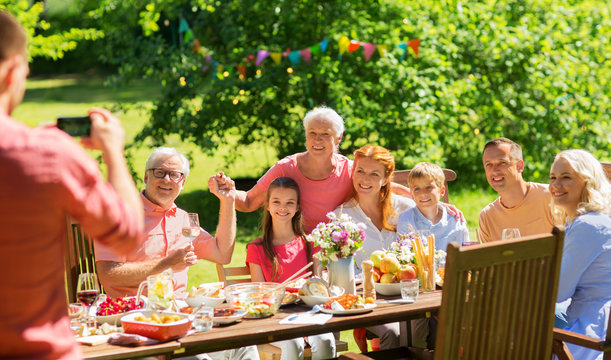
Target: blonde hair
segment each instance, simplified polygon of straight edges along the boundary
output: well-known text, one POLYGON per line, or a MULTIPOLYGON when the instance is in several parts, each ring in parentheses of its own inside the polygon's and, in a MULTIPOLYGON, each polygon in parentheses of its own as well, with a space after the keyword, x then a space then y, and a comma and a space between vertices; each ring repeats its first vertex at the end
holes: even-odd
MULTIPOLYGON (((586 182, 581 197, 581 201, 577 206, 576 217, 591 212, 598 212, 611 216, 611 185, 600 162, 589 152, 581 149, 573 149, 560 152, 555 156, 554 163, 561 159, 566 160, 579 178, 586 182)), ((567 220, 567 215, 564 210, 552 202, 552 208, 555 219, 562 224, 567 220)))
POLYGON ((428 178, 433 180, 440 189, 444 186, 445 178, 442 168, 437 165, 427 162, 420 162, 414 166, 414 168, 410 170, 408 177, 408 184, 411 189, 412 183, 415 179, 428 178))

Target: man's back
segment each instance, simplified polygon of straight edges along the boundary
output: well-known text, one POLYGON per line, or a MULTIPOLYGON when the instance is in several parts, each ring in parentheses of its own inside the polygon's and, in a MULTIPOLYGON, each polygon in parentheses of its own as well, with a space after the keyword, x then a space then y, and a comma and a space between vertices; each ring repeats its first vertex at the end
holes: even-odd
POLYGON ((63 260, 65 244, 65 220, 68 215, 76 219, 91 236, 98 236, 103 241, 117 242, 125 238, 136 238, 139 230, 138 220, 101 176, 96 163, 68 136, 55 129, 31 129, 11 119, 5 115, 0 114, 0 165, 3 175, 0 179, 0 227, 2 231, 0 251, 4 258, 0 265, 2 277, 3 305, 0 309, 0 357, 55 358, 77 358, 79 351, 69 327, 63 273, 63 260))

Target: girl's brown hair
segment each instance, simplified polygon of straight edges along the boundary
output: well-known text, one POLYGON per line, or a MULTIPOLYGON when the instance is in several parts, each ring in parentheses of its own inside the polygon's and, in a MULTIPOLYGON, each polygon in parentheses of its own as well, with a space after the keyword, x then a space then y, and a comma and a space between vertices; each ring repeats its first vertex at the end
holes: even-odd
POLYGON ((267 192, 263 218, 262 222, 263 234, 262 241, 252 245, 263 246, 264 252, 266 257, 271 264, 272 269, 271 278, 274 282, 279 276, 278 269, 279 265, 278 256, 273 247, 273 220, 268 210, 270 195, 273 190, 279 188, 286 188, 295 190, 297 195, 297 201, 298 209, 292 219, 292 226, 294 233, 304 241, 305 245, 307 261, 312 261, 312 250, 308 241, 306 241, 305 233, 303 229, 303 219, 300 201, 301 197, 298 185, 292 178, 286 177, 278 177, 270 183, 267 192))

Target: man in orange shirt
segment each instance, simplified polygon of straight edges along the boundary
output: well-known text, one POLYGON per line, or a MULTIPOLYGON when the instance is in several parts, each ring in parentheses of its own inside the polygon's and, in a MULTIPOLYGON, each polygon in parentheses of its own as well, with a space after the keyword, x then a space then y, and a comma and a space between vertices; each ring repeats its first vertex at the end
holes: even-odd
POLYGON ((484 242, 502 240, 502 231, 506 228, 518 228, 521 236, 525 236, 551 232, 554 224, 550 206, 551 198, 547 185, 524 181, 522 175, 524 168, 521 146, 507 138, 497 138, 487 142, 484 148, 482 157, 488 183, 500 195, 497 199, 488 205, 480 212, 479 219, 480 236, 484 242))
POLYGON ((64 264, 66 217, 70 216, 80 223, 87 234, 119 252, 128 251, 137 246, 143 226, 142 205, 123 156, 124 132, 118 119, 105 109, 90 109, 89 114, 91 121, 91 136, 83 139, 82 143, 92 149, 100 149, 108 170, 108 181, 103 180, 97 164, 70 136, 55 128, 31 128, 12 119, 9 115, 23 99, 28 68, 25 31, 14 18, 0 10, 0 170, 0 230, 0 253, 4 257, 0 264, 2 303, 0 310, 0 358, 21 359, 82 359, 81 351, 69 326, 64 278, 64 264))

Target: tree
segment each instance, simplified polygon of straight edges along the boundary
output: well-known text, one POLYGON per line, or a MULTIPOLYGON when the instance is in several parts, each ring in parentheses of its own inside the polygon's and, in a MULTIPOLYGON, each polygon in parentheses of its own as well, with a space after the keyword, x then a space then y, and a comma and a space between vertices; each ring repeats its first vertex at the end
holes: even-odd
POLYGON ((120 66, 118 82, 143 77, 161 80, 161 96, 155 100, 150 121, 138 136, 139 142, 149 138, 161 145, 168 134, 179 134, 183 141, 192 141, 211 154, 230 134, 238 137, 238 145, 262 140, 275 148, 280 156, 302 150, 304 141, 301 120, 307 109, 323 104, 333 107, 347 120, 342 149, 346 154, 367 143, 381 144, 394 152, 399 168, 409 167, 424 159, 458 170, 461 180, 483 182, 480 152, 486 140, 505 135, 524 145, 528 178, 545 178, 555 152, 572 147, 586 148, 599 156, 609 156, 611 131, 608 114, 610 62, 604 57, 610 52, 611 18, 604 1, 558 3, 551 0, 474 1, 470 2, 451 1, 337 0, 267 1, 253 0, 176 0, 170 1, 106 0, 94 15, 101 19, 107 40, 105 60, 120 66), (285 57, 279 65, 268 58, 258 67, 254 62, 259 49, 277 52, 307 48, 328 39, 328 49, 312 56, 311 63, 293 64, 285 57), (375 55, 365 63, 362 50, 338 55, 341 36, 388 47, 388 56, 375 55), (396 46, 416 37, 422 42, 418 56, 410 49, 396 46), (199 43, 199 52, 193 40, 183 39, 185 23, 199 43))
POLYGON ((66 52, 73 50, 77 47, 78 42, 84 40, 95 40, 103 36, 103 32, 92 28, 72 28, 62 31, 54 31, 49 22, 42 18, 44 9, 43 2, 36 2, 31 4, 29 0, 0 0, 0 9, 5 10, 14 15, 25 28, 28 38, 29 56, 30 60, 37 57, 46 57, 56 60, 62 58, 66 52))

